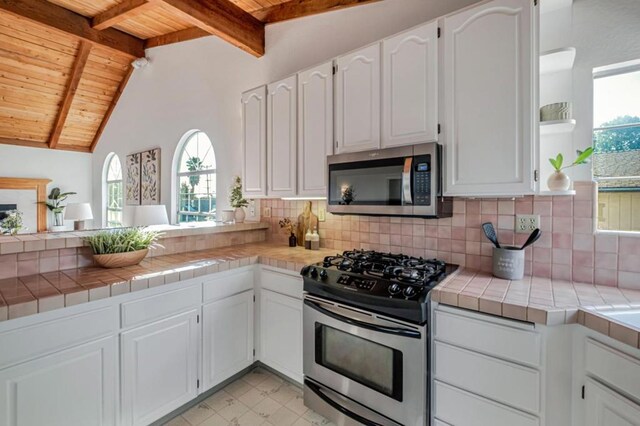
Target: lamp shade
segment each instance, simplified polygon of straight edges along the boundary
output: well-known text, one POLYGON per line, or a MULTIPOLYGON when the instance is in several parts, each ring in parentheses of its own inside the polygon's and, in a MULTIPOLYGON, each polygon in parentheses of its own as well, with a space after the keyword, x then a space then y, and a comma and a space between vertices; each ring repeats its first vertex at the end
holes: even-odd
POLYGON ((89 203, 71 203, 66 206, 64 213, 64 219, 67 220, 77 221, 92 220, 93 218, 91 206, 89 203))
POLYGON ((136 206, 134 207, 133 222, 133 226, 143 226, 162 225, 169 224, 167 212, 165 206, 161 204, 162 205, 150 205, 136 206))

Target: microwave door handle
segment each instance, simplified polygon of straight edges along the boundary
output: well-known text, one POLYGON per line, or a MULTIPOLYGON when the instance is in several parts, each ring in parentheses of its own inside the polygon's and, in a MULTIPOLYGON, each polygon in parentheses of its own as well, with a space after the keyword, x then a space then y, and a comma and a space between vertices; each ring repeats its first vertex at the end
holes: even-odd
POLYGON ((404 163, 402 178, 403 204, 413 204, 412 198, 411 183, 412 167, 413 157, 406 157, 404 163))
POLYGON ((324 315, 345 323, 366 329, 383 333, 412 338, 421 339, 421 333, 417 331, 391 327, 373 324, 338 314, 329 310, 310 300, 304 300, 304 304, 324 315))

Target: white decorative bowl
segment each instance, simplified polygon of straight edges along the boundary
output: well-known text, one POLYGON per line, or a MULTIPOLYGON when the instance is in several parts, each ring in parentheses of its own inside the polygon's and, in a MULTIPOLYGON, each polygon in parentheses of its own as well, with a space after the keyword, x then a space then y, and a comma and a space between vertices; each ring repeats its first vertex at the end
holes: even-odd
POLYGON ((543 106, 540 110, 540 121, 543 122, 549 121, 568 120, 572 119, 572 103, 568 102, 562 102, 560 103, 555 103, 543 106))

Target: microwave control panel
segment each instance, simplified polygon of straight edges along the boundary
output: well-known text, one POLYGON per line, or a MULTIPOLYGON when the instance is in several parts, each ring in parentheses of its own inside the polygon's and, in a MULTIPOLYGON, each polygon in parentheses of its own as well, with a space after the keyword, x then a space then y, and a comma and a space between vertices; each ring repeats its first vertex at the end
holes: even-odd
POLYGON ((414 205, 423 206, 427 206, 431 205, 431 193, 432 187, 431 182, 432 178, 431 173, 431 155, 414 156, 413 185, 414 205))

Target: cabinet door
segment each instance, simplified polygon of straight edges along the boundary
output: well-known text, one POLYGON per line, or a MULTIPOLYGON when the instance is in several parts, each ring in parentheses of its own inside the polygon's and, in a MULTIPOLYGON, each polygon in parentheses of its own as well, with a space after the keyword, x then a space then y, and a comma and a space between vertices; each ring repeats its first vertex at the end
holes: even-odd
POLYGON ((375 44, 337 59, 336 98, 336 153, 363 151, 380 148, 380 44, 375 44))
POLYGON ((268 84, 267 103, 267 136, 268 158, 268 196, 296 196, 296 178, 297 112, 297 77, 293 76, 279 82, 268 84))
POLYGON ((327 195, 327 174, 326 157, 333 153, 333 63, 327 63, 303 72, 298 75, 298 195, 323 197, 327 195))
POLYGON ((444 40, 445 122, 446 144, 445 148, 446 168, 445 195, 518 195, 535 193, 534 172, 536 165, 537 127, 537 54, 536 49, 537 11, 532 0, 494 0, 444 19, 444 40))
POLYGON ((121 334, 121 380, 122 398, 121 405, 123 425, 146 425, 186 403, 197 396, 199 327, 197 322, 198 312, 195 310, 125 332, 121 334))
POLYGON ((115 336, 102 339, 30 361, 0 371, 0 426, 34 425, 60 426, 77 425, 115 425, 117 353, 115 336))
POLYGON ((391 147, 417 143, 438 141, 437 127, 438 121, 438 29, 437 22, 432 22, 383 41, 383 51, 382 62, 383 66, 382 125, 382 147, 391 147))
POLYGON ((213 302, 203 307, 203 369, 204 391, 218 384, 249 366, 253 363, 253 350, 254 292, 251 290, 213 302))
POLYGON ((640 426, 640 406, 625 398, 617 393, 591 379, 587 379, 585 387, 586 426, 640 426))
POLYGON ((302 301, 291 297, 263 289, 261 293, 261 361, 276 370, 301 383, 303 378, 302 363, 302 301))
POLYGON ((243 137, 243 174, 244 194, 251 197, 266 196, 267 173, 266 170, 267 163, 266 152, 266 88, 263 86, 247 92, 242 95, 243 137))

